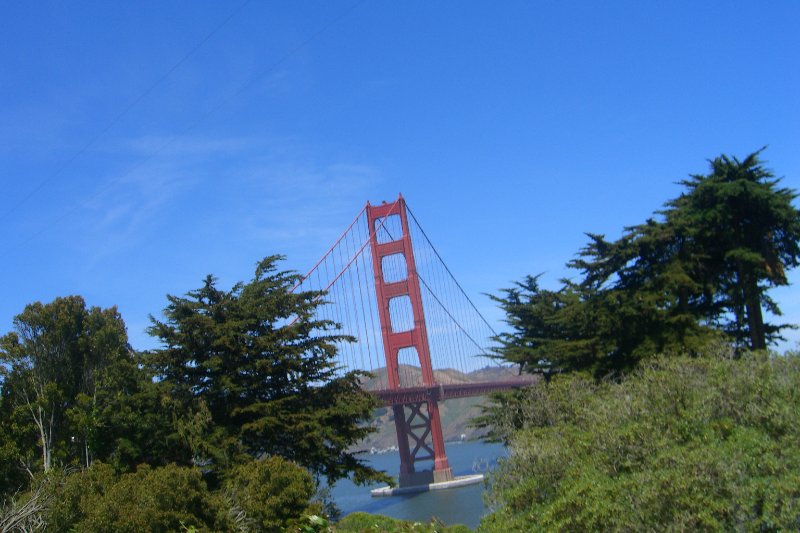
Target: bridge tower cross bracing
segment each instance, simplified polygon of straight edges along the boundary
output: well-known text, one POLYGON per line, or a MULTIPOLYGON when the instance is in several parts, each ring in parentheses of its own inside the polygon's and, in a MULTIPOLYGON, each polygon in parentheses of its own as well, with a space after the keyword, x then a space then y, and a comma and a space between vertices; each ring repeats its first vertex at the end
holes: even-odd
MULTIPOLYGON (((387 375, 388 389, 395 390, 401 388, 399 368, 399 354, 402 349, 414 349, 419 359, 423 385, 427 387, 434 387, 436 383, 432 367, 420 287, 409 229, 408 218, 405 201, 401 195, 395 203, 376 206, 367 204, 366 211, 370 232, 370 242, 379 318, 382 334, 387 375), (405 332, 393 327, 390 303, 394 298, 408 297, 413 315, 413 327, 405 332), (387 281, 384 272, 383 259, 395 255, 401 255, 406 265, 406 279, 387 281), (389 217, 398 216, 402 235, 391 235, 391 240, 382 243, 377 230, 389 217)), ((400 487, 453 480, 453 475, 446 456, 437 398, 431 394, 426 401, 412 404, 392 406, 400 455, 400 487), (433 469, 417 471, 415 463, 433 459, 433 469)))

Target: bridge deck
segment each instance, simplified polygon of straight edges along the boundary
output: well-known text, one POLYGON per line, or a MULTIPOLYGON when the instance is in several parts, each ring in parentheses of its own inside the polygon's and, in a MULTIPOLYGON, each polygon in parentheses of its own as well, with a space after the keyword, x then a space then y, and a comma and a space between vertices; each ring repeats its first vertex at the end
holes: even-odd
POLYGON ((494 392, 519 388, 533 384, 538 381, 538 376, 524 376, 511 380, 488 382, 453 384, 439 384, 431 386, 412 387, 387 390, 369 391, 380 400, 383 405, 399 405, 419 403, 429 400, 443 401, 450 399, 484 395, 494 392))

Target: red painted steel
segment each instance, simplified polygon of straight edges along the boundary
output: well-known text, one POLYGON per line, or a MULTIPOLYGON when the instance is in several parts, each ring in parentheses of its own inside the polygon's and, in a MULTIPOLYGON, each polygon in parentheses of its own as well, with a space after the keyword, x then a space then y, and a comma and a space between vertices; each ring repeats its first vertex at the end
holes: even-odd
POLYGON ((406 405, 424 402, 432 399, 439 402, 451 399, 475 396, 481 396, 495 392, 528 386, 538 382, 538 376, 521 376, 520 379, 503 381, 453 384, 442 384, 425 387, 410 387, 399 389, 370 391, 384 406, 406 405))
MULTIPOLYGON (((433 373, 419 282, 410 234, 405 202, 401 194, 395 203, 373 206, 367 203, 366 210, 370 233, 370 240, 376 292, 386 363, 388 387, 389 391, 403 391, 400 386, 398 356, 402 348, 415 348, 422 372, 423 385, 427 388, 437 387, 433 373), (402 296, 408 296, 413 314, 413 328, 406 332, 393 332, 389 303, 393 299, 402 296), (407 279, 387 283, 383 271, 382 258, 395 254, 403 255, 407 268, 407 279), (383 226, 388 218, 395 215, 400 217, 402 235, 392 235, 393 241, 380 243, 378 237, 378 228, 383 226)), ((416 402, 399 402, 393 406, 401 462, 400 471, 400 486, 453 479, 445 451, 437 398, 429 396, 416 402), (415 465, 417 461, 434 460, 433 470, 429 472, 417 472, 415 465), (404 405, 410 406, 408 414, 404 405), (427 452, 427 456, 417 454, 427 452)))
MULTIPOLYGON (((334 244, 322 257, 308 273, 300 279, 290 292, 294 292, 297 288, 301 286, 332 252, 343 239, 356 223, 363 212, 369 208, 369 203, 368 202, 356 218, 334 244)), ((372 228, 370 238, 362 244, 361 248, 352 257, 345 267, 320 291, 324 294, 335 284, 360 255, 369 242, 374 238, 378 231, 383 226, 383 222, 377 227, 372 228)), ((297 315, 289 324, 290 328, 301 318, 297 315)), ((323 296, 319 296, 314 300, 318 300, 323 296)))

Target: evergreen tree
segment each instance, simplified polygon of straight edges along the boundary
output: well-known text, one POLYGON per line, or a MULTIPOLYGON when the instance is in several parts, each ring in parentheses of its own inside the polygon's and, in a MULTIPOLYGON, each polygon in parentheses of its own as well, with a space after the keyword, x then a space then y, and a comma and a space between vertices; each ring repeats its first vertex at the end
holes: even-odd
POLYGON ((748 340, 751 349, 764 349, 769 342, 779 338, 780 326, 764 323, 763 308, 776 315, 781 311, 767 293, 768 288, 787 284, 786 270, 797 266, 800 259, 800 211, 791 204, 798 194, 790 189, 779 187, 780 179, 776 179, 772 171, 764 167, 760 157, 762 149, 743 159, 722 155, 710 161, 710 174, 694 175, 681 183, 689 190, 666 205, 667 224, 687 227, 693 250, 709 267, 697 278, 714 286, 716 302, 734 318, 725 327, 739 343, 748 340))
POLYGON ((667 202, 665 209, 643 224, 626 228, 620 239, 608 242, 603 235, 588 234, 589 242, 567 266, 580 272, 579 281, 562 280, 562 287, 556 291, 539 289, 537 278, 529 278, 495 299, 505 311, 513 331, 500 336, 499 356, 530 369, 588 370, 599 376, 627 371, 643 358, 661 352, 698 353, 710 340, 726 335, 740 346, 747 339, 751 348, 761 349, 778 338, 782 326, 764 323, 762 307, 779 316, 780 310, 767 293, 768 288, 788 283, 785 272, 800 262, 800 212, 791 204, 798 194, 779 186, 771 171, 764 168, 757 152, 742 160, 723 155, 711 161, 711 173, 680 182, 688 188, 679 198, 667 202))
POLYGON ((507 321, 512 328, 511 332, 500 334, 496 340, 500 343, 499 355, 504 359, 520 366, 524 371, 548 374, 554 370, 569 370, 586 369, 592 367, 600 357, 610 351, 609 337, 600 330, 613 327, 603 320, 614 317, 597 311, 601 304, 598 293, 589 288, 563 280, 561 289, 554 291, 543 289, 539 286, 538 277, 527 276, 524 281, 505 291, 504 297, 493 297, 505 312, 507 321))
POLYGON ((175 416, 175 438, 185 444, 191 461, 220 477, 232 466, 262 455, 278 455, 304 465, 318 478, 324 475, 330 483, 353 472, 357 481, 383 477, 362 463, 348 450, 372 430, 366 425, 375 404, 373 397, 359 388, 360 372, 342 373, 336 365, 336 343, 349 340, 331 332, 335 324, 315 318, 314 311, 321 301, 317 292, 291 292, 299 277, 295 273, 276 270, 279 256, 270 256, 259 262, 253 279, 248 283, 238 283, 229 292, 219 289, 214 278, 208 275, 201 288, 189 292, 185 297, 169 296, 163 322, 154 318, 148 332, 160 340, 164 347, 146 354, 145 361, 172 397, 175 416))

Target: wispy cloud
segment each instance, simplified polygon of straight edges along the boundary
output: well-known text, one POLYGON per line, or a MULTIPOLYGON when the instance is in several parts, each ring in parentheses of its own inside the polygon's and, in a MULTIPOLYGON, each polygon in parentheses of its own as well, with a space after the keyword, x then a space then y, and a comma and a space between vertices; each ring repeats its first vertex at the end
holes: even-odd
POLYGON ((84 202, 81 217, 87 229, 80 244, 92 262, 96 262, 107 256, 128 250, 140 243, 142 239, 151 233, 152 228, 161 218, 162 213, 170 209, 172 202, 180 195, 196 185, 196 180, 193 176, 169 162, 156 162, 132 173, 113 179, 112 185, 101 189, 92 197, 84 202))
MULTIPOLYGON (((331 220, 348 220, 353 217, 381 178, 379 170, 365 164, 339 161, 321 161, 311 150, 268 139, 240 137, 222 138, 187 137, 173 140, 150 161, 133 172, 110 178, 110 183, 85 204, 85 225, 91 228, 83 242, 85 251, 93 261, 134 249, 145 239, 163 239, 168 229, 181 225, 181 217, 193 219, 191 230, 219 242, 226 240, 252 244, 255 248, 285 252, 307 245, 316 250, 343 229, 331 224, 331 220)), ((125 141, 119 149, 135 156, 149 154, 163 146, 165 140, 153 136, 125 141)))
POLYGON ((286 242, 300 238, 326 242, 342 231, 344 227, 332 226, 331 220, 348 220, 355 216, 369 194, 382 180, 379 170, 369 165, 337 162, 323 165, 310 162, 293 162, 257 166, 250 169, 248 178, 256 194, 253 203, 258 206, 257 210, 250 209, 242 212, 242 220, 246 223, 248 233, 254 238, 273 241, 286 242))

